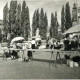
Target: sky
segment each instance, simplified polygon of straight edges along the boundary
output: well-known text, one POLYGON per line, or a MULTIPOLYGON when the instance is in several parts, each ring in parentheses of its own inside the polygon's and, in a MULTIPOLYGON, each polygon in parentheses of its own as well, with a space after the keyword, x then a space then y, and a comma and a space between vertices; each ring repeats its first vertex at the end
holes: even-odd
MULTIPOLYGON (((32 23, 32 19, 34 11, 37 9, 41 10, 39 9, 43 8, 44 10, 45 13, 46 11, 48 18, 48 23, 50 27, 50 23, 51 19, 50 20, 51 16, 51 13, 55 13, 56 10, 57 12, 57 16, 59 24, 61 23, 61 14, 62 6, 66 4, 68 2, 69 2, 71 13, 72 11, 73 4, 76 0, 24 0, 26 1, 26 5, 29 7, 30 19, 30 23, 32 23)), ((0 19, 3 19, 3 9, 6 3, 7 3, 7 1, 9 6, 10 0, 0 0, 0 19)), ((78 5, 79 7, 80 5, 80 0, 77 0, 78 5)), ((22 3, 22 0, 16 0, 20 3, 22 3)))

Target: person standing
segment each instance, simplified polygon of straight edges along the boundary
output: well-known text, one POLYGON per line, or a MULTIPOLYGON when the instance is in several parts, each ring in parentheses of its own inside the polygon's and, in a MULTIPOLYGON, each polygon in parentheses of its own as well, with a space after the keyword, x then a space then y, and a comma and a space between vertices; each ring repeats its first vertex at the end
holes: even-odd
POLYGON ((35 39, 33 37, 32 42, 32 49, 35 49, 35 39))
POLYGON ((50 49, 54 48, 53 47, 53 39, 52 37, 49 41, 50 49))
MULTIPOLYGON (((33 57, 32 52, 33 51, 28 51, 27 54, 29 61, 31 61, 33 57)), ((28 49, 32 49, 31 45, 33 44, 29 43, 28 48, 28 49)))
POLYGON ((64 43, 65 47, 64 45, 65 48, 63 49, 68 50, 70 49, 69 46, 69 39, 67 38, 64 39, 64 43))
POLYGON ((49 36, 46 41, 46 47, 48 50, 49 46, 49 38, 50 40, 49 36))

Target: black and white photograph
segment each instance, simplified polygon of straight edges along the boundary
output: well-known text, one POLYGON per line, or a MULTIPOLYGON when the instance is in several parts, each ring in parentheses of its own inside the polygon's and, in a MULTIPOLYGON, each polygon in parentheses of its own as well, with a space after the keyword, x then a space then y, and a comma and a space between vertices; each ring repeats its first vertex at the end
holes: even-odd
POLYGON ((80 0, 0 0, 0 79, 43 79, 68 79, 80 79, 80 0))

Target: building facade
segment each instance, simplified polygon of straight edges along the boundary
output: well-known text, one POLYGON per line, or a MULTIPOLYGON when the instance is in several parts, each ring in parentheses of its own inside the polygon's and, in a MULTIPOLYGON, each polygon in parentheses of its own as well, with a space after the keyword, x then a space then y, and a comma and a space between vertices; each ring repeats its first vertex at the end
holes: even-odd
POLYGON ((80 7, 78 7, 77 3, 75 3, 73 4, 72 15, 72 26, 74 26, 80 24, 80 7))

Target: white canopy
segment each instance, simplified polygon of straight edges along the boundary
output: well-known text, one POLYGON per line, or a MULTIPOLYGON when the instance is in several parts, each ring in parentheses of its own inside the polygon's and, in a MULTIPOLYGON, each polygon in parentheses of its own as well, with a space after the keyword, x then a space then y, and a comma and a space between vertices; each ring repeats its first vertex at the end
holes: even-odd
POLYGON ((64 35, 70 33, 75 33, 80 32, 80 24, 75 26, 74 26, 69 29, 64 33, 62 34, 64 35))
POLYGON ((12 43, 17 41, 21 41, 25 39, 22 37, 16 37, 12 39, 11 42, 12 43))

